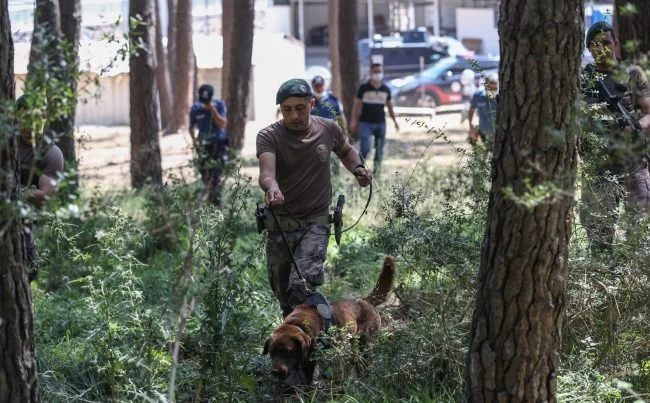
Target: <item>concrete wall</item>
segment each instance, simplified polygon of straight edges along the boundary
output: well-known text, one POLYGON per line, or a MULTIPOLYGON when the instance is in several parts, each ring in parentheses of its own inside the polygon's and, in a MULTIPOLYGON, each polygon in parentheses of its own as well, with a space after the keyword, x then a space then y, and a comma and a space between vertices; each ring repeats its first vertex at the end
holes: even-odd
MULTIPOLYGON (((99 77, 95 74, 84 74, 80 77, 78 87, 78 102, 76 110, 75 125, 104 125, 108 126, 119 125, 128 125, 130 120, 129 102, 129 76, 126 72, 112 76, 99 77), (94 83, 98 77, 99 87, 94 83)), ((16 74, 16 97, 22 95, 26 74, 16 74)))
MULTIPOLYGON (((495 12, 493 9, 479 8, 458 8, 456 11, 456 17, 458 25, 456 38, 462 42, 466 39, 479 39, 482 43, 481 49, 477 50, 479 54, 483 54, 499 56, 499 40, 497 27, 495 19, 495 12)), ((466 45, 469 49, 471 47, 466 45)))

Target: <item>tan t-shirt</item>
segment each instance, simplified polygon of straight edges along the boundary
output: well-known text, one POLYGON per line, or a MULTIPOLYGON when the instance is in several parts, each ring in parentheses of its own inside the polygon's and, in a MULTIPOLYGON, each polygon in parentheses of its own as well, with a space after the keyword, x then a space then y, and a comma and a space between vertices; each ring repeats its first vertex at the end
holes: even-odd
MULTIPOLYGON (((257 156, 267 151, 276 155, 276 179, 280 189, 284 196, 287 209, 297 218, 314 217, 328 214, 332 196, 330 162, 331 152, 337 152, 346 142, 346 138, 339 126, 331 120, 311 115, 309 127, 306 131, 298 132, 288 130, 281 120, 259 131, 256 142, 257 156)), ((279 208, 277 213, 287 215, 287 211, 283 208, 279 208)))

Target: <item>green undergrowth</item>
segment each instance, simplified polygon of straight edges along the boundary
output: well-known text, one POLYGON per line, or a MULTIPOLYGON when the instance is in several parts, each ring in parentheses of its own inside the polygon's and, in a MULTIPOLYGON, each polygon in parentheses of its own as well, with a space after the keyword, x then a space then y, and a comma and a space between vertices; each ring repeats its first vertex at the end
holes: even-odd
MULTIPOLYGON (((203 201, 200 185, 177 180, 160 189, 89 194, 77 202, 76 214, 63 214, 64 206, 43 218, 36 229, 42 269, 33 290, 39 373, 44 401, 175 401, 452 402, 460 399, 488 199, 489 157, 480 147, 461 155, 460 165, 443 170, 424 157, 412 171, 383 176, 376 181, 370 206, 363 212, 370 189, 359 189, 349 174, 334 177, 334 195, 346 194, 345 228, 363 214, 359 225, 343 234, 340 246, 330 239, 323 291, 331 298, 365 296, 373 287, 386 254, 397 260, 396 292, 380 310, 384 324, 378 341, 363 352, 353 342, 318 352, 321 364, 314 385, 293 392, 271 376, 268 356, 261 356, 262 343, 281 319, 279 307, 267 282, 264 235, 257 234, 253 213, 262 196, 256 185, 241 175, 236 162, 230 171, 224 208, 217 209, 203 201), (361 370, 344 369, 342 380, 333 375, 341 363, 357 363, 361 370)), ((638 249, 622 248, 615 262, 624 275, 612 278, 609 263, 590 256, 577 221, 571 253, 561 372, 558 376, 560 402, 625 401, 650 390, 647 268, 638 249)), ((645 235, 622 231, 622 235, 642 246, 645 235)))

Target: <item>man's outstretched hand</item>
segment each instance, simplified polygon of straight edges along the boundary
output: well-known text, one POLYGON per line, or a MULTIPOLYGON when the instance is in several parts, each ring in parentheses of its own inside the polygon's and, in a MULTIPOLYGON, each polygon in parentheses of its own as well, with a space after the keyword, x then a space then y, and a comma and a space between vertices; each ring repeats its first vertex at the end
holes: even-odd
POLYGON ((265 201, 267 205, 272 206, 280 205, 284 204, 284 197, 282 193, 279 189, 280 188, 271 188, 266 192, 265 197, 265 201))
POLYGON ((373 178, 372 173, 371 171, 364 167, 360 167, 362 166, 356 168, 353 172, 358 183, 361 187, 366 187, 371 183, 373 178))

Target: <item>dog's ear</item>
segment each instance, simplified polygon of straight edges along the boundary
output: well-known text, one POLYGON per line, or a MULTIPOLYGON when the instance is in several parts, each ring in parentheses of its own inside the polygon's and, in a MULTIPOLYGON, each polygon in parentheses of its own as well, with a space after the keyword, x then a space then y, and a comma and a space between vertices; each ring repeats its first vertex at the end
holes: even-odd
POLYGON ((272 342, 272 338, 271 336, 266 339, 263 350, 262 355, 266 355, 269 351, 270 343, 272 342))
POLYGON ((303 360, 307 358, 310 354, 312 347, 312 342, 311 344, 312 339, 306 334, 302 332, 297 335, 297 340, 301 348, 302 356, 303 360))

